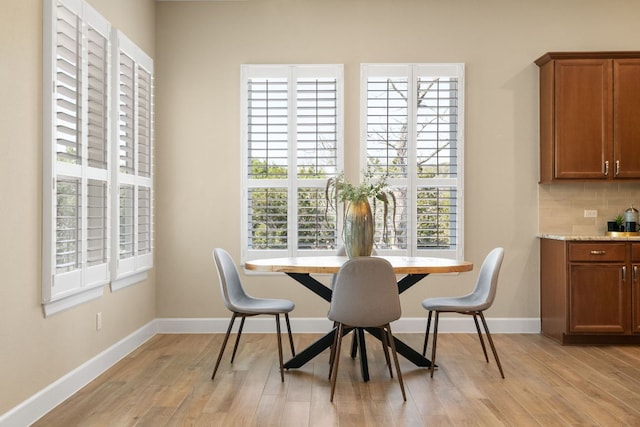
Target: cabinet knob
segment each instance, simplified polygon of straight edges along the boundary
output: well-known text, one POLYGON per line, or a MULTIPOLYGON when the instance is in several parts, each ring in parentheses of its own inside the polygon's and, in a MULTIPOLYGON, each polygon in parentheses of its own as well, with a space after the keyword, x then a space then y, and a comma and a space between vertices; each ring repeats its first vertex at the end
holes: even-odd
POLYGON ((590 253, 592 255, 602 255, 606 254, 606 251, 604 250, 591 250, 590 253))

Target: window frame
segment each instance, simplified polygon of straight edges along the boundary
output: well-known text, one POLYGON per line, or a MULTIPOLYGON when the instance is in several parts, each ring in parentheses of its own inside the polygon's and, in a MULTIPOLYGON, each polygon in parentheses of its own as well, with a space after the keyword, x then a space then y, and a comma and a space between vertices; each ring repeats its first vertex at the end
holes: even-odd
POLYGON ((153 264, 153 87, 151 82, 148 127, 149 175, 143 184, 149 187, 148 223, 150 252, 144 265, 128 277, 124 277, 116 262, 118 235, 118 205, 114 201, 114 185, 119 182, 117 173, 118 97, 119 74, 113 60, 114 50, 124 42, 151 69, 149 81, 153 81, 153 60, 132 43, 84 0, 43 0, 43 32, 42 191, 42 307, 46 317, 102 296, 106 284, 111 283, 112 291, 143 280, 153 264))
POLYGON ((147 278, 147 271, 153 267, 154 225, 154 191, 153 187, 154 167, 154 86, 153 82, 154 76, 153 60, 130 40, 119 30, 114 29, 112 37, 114 41, 112 45, 112 118, 111 122, 113 139, 112 162, 112 185, 111 202, 113 206, 111 220, 113 240, 111 258, 111 290, 113 291, 135 284, 147 278), (125 186, 133 189, 132 208, 132 225, 131 256, 123 257, 121 249, 125 226, 122 219, 122 199, 120 189, 125 186), (123 171, 122 165, 123 122, 121 118, 127 115, 125 106, 129 107, 132 117, 128 117, 132 122, 129 128, 132 155, 124 157, 133 163, 130 172, 123 171), (140 229, 141 213, 144 209, 140 202, 141 189, 148 189, 149 195, 148 206, 149 248, 146 252, 141 248, 140 229), (124 71, 120 59, 121 55, 131 59, 133 75, 125 76, 132 82, 131 93, 124 94, 120 91, 124 71), (148 177, 141 169, 141 141, 144 137, 145 129, 148 142, 148 177), (148 99, 143 99, 140 94, 141 84, 141 71, 149 74, 148 99), (149 122, 146 128, 141 123, 140 115, 142 110, 140 106, 143 101, 147 101, 148 109, 145 119, 149 122), (127 105, 127 99, 131 99, 133 104, 127 105))
POLYGON ((387 179, 389 187, 406 187, 408 196, 406 209, 409 217, 407 221, 407 249, 377 249, 378 253, 392 255, 444 257, 462 260, 464 257, 464 150, 465 68, 463 63, 363 63, 360 68, 360 170, 368 170, 367 153, 368 131, 368 77, 406 77, 408 84, 407 92, 408 96, 407 110, 408 144, 407 164, 408 174, 406 179, 392 178, 387 179), (424 75, 435 77, 457 77, 458 81, 456 146, 457 166, 456 178, 418 178, 417 173, 417 97, 417 82, 419 77, 424 75), (418 188, 427 186, 440 188, 456 187, 456 202, 455 250, 432 249, 417 249, 417 198, 418 188))
MULTIPOLYGON (((306 179, 299 179, 297 172, 297 159, 296 142, 297 138, 296 101, 296 78, 336 78, 336 124, 335 128, 336 138, 336 158, 335 173, 328 175, 333 177, 344 170, 344 112, 344 73, 342 64, 286 64, 282 65, 270 64, 242 64, 241 69, 240 89, 241 97, 241 183, 241 262, 259 258, 270 258, 328 254, 335 252, 335 248, 325 249, 298 249, 298 229, 296 220, 298 216, 297 207, 297 191, 300 187, 321 189, 323 193, 326 186, 326 178, 306 179), (249 179, 249 154, 249 114, 248 83, 251 78, 287 78, 287 104, 288 108, 287 135, 287 178, 278 180, 266 179, 249 179), (287 232, 289 237, 286 249, 253 249, 249 247, 249 193, 252 188, 287 188, 287 232)), ((336 214, 336 244, 340 244, 338 232, 341 228, 341 215, 336 214)))

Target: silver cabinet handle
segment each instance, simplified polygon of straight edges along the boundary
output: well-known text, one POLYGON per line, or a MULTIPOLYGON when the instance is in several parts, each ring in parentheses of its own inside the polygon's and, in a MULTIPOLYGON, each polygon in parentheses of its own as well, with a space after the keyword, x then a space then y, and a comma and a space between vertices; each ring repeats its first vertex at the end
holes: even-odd
POLYGON ((606 251, 604 250, 591 250, 590 253, 592 255, 605 255, 606 253, 606 251))
POLYGON ((633 282, 636 283, 638 282, 638 267, 639 266, 635 265, 633 267, 633 282))
POLYGON ((623 266, 622 269, 622 281, 625 282, 626 282, 626 266, 623 266))
POLYGON ((609 168, 609 161, 605 161, 604 168, 604 175, 607 176, 608 176, 609 168))
POLYGON ((617 176, 619 175, 620 167, 620 161, 618 160, 616 160, 616 166, 615 175, 617 176))

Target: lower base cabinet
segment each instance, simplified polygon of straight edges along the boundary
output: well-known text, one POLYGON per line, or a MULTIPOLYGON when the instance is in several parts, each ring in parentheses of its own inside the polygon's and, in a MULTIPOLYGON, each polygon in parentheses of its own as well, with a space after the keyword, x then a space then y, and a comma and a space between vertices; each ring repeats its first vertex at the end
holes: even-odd
POLYGON ((601 241, 574 241, 547 239, 540 239, 540 299, 541 325, 542 333, 557 340, 563 344, 611 344, 640 343, 640 243, 601 241))

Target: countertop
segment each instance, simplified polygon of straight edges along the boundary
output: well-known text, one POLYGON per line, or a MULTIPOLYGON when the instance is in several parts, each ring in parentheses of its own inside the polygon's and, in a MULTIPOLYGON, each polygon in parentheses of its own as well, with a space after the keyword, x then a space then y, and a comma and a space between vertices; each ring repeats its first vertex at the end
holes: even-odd
POLYGON ((634 236, 618 236, 596 235, 580 235, 564 234, 560 234, 538 233, 536 237, 543 239, 561 240, 570 241, 640 241, 640 235, 634 236))

